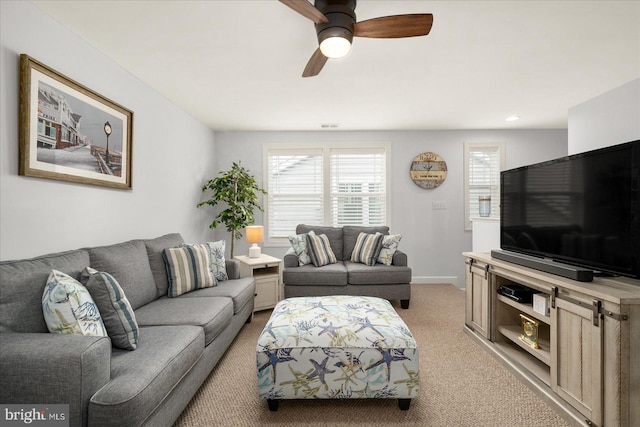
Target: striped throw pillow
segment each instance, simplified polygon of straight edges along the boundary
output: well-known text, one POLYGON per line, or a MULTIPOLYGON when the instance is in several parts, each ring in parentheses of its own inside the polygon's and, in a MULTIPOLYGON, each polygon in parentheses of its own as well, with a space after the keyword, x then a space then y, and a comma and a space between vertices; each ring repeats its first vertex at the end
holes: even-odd
POLYGON ((351 262, 362 263, 369 266, 375 265, 382 247, 383 235, 381 234, 369 234, 361 232, 358 236, 351 256, 351 262))
POLYGON ((85 286, 93 298, 100 312, 108 335, 111 339, 113 346, 128 350, 136 350, 139 336, 139 330, 135 315, 133 310, 121 287, 117 281, 111 274, 104 272, 100 272, 92 268, 86 267, 82 274, 83 277, 89 276, 85 286))
POLYGON ((307 234, 307 247, 312 264, 317 267, 337 263, 337 260, 331 248, 329 240, 326 234, 316 235, 314 231, 310 231, 307 234))
POLYGON ((198 289, 216 286, 217 282, 210 269, 210 253, 208 244, 198 244, 172 248, 168 248, 163 250, 163 256, 166 265, 169 284, 168 297, 176 297, 185 293, 198 289))

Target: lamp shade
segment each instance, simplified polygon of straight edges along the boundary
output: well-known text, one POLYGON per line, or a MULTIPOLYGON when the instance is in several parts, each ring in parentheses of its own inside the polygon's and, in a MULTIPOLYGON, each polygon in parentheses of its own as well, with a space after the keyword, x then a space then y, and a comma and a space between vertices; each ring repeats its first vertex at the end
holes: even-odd
POLYGON ((255 244, 263 242, 263 233, 264 227, 262 226, 247 226, 246 229, 246 240, 247 242, 255 244))

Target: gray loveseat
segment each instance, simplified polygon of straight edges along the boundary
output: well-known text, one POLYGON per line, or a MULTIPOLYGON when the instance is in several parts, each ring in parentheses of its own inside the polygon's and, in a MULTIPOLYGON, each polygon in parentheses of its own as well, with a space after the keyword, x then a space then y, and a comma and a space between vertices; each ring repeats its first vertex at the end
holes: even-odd
POLYGON ((349 261, 358 236, 361 232, 389 234, 389 228, 385 226, 370 227, 354 226, 335 227, 315 226, 301 224, 296 227, 296 234, 305 234, 312 230, 317 234, 326 234, 329 240, 331 248, 337 259, 338 263, 317 267, 311 264, 299 266, 298 257, 291 248, 285 255, 284 260, 283 278, 285 298, 309 296, 344 295, 356 295, 380 297, 390 300, 400 300, 402 308, 409 308, 411 292, 410 284, 412 272, 407 265, 407 258, 406 254, 398 250, 394 254, 391 265, 377 264, 370 266, 349 261))
POLYGON ((244 324, 251 320, 255 289, 254 278, 240 278, 237 261, 227 260, 226 269, 231 280, 219 282, 218 286, 189 292, 176 298, 167 298, 168 282, 162 250, 184 242, 179 234, 169 234, 155 239, 130 241, 110 246, 95 247, 47 255, 32 259, 0 262, 0 402, 7 404, 69 404, 71 426, 171 426, 225 352, 244 324), (49 333, 43 316, 41 299, 47 278, 52 269, 61 271, 79 280, 81 272, 87 266, 110 273, 119 283, 134 310, 139 329, 138 347, 134 352, 113 347, 109 338, 49 333))

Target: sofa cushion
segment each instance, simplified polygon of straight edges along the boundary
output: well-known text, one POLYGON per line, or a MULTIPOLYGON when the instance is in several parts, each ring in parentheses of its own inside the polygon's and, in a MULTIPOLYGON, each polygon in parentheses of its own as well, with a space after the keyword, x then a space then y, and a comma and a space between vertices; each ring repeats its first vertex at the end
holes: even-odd
POLYGON ((397 284, 410 283, 411 279, 411 270, 409 267, 397 266, 394 265, 388 266, 381 264, 376 264, 373 266, 367 266, 363 264, 344 261, 345 267, 348 272, 348 284, 355 284, 373 285, 380 284, 397 284))
POLYGON ((164 259, 162 254, 164 249, 172 247, 178 247, 185 241, 179 233, 172 233, 154 239, 142 240, 146 248, 150 266, 158 292, 157 293, 157 297, 167 295, 169 286, 164 259))
POLYGON ((87 277, 85 286, 93 298, 100 312, 106 330, 112 342, 112 346, 128 350, 135 350, 137 346, 139 330, 133 310, 123 290, 113 276, 105 272, 99 272, 96 270, 88 267, 82 272, 83 278, 87 277))
POLYGON ((352 262, 362 263, 369 266, 373 266, 376 262, 382 246, 383 235, 379 233, 374 234, 360 233, 358 237, 354 248, 351 257, 352 262))
POLYGON ((139 326, 192 325, 202 327, 205 333, 205 345, 211 343, 229 323, 234 314, 232 298, 213 297, 187 298, 181 297, 174 298, 163 297, 137 309, 135 313, 139 326))
POLYGON ((144 242, 140 240, 134 240, 113 245, 89 248, 90 261, 88 265, 97 270, 109 273, 118 281, 134 310, 139 307, 157 298, 157 289, 151 269, 147 252, 144 242))
POLYGON ((241 279, 224 281, 218 283, 218 286, 209 288, 196 290, 188 293, 181 296, 181 298, 204 297, 224 297, 231 298, 233 302, 233 308, 234 314, 238 313, 246 304, 254 298, 255 290, 255 280, 251 277, 246 277, 241 279))
POLYGON ((54 268, 76 279, 80 279, 80 273, 89 263, 89 254, 85 249, 52 254, 30 259, 0 262, 0 332, 17 332, 44 333, 48 332, 42 309, 42 297, 47 278, 54 268))
MULTIPOLYGON (((313 230, 317 235, 323 234, 327 235, 333 252, 338 260, 343 260, 343 232, 342 227, 310 226, 312 225, 299 224, 296 228, 296 234, 307 234, 308 232, 313 230)), ((350 257, 350 252, 347 258, 348 260, 350 257)))
POLYGON ((310 231, 307 235, 308 247, 310 258, 314 266, 317 267, 336 263, 337 261, 336 257, 331 248, 328 238, 325 234, 316 235, 314 231, 310 231))
POLYGON ((204 348, 204 336, 202 328, 184 325, 186 326, 170 326, 140 327, 139 348, 133 352, 117 349, 112 350, 111 365, 111 381, 94 394, 89 403, 89 425, 111 425, 115 426, 142 425, 146 417, 155 410, 176 385, 190 370, 202 355, 204 348))
POLYGON ((347 261, 351 259, 351 255, 355 246, 358 237, 360 233, 374 234, 378 232, 384 235, 389 234, 389 227, 385 226, 343 226, 343 258, 337 258, 347 261))
POLYGON ((93 336, 106 337, 107 333, 98 309, 88 290, 77 280, 57 270, 52 270, 47 280, 42 297, 42 305, 43 313, 49 332, 61 334, 77 334, 87 336, 93 336))
POLYGON ((167 268, 167 274, 169 282, 168 297, 175 297, 197 289, 212 287, 217 285, 216 279, 210 270, 210 258, 209 246, 206 244, 186 245, 178 248, 168 248, 163 251, 163 255, 167 268))
POLYGON ((347 286, 347 271, 343 262, 340 261, 336 263, 320 267, 316 267, 312 265, 307 265, 300 267, 288 268, 283 271, 283 281, 287 286, 291 285, 295 286, 316 285, 343 286, 347 286))

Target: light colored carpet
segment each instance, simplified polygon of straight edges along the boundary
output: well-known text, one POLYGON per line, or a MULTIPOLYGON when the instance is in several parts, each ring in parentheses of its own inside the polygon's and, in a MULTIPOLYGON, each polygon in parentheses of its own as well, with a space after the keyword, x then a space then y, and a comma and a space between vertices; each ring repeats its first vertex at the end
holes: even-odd
POLYGON ((220 362, 176 422, 174 427, 283 425, 288 426, 313 425, 394 425, 447 426, 538 427, 569 426, 560 417, 512 374, 475 343, 463 332, 464 316, 464 292, 449 284, 412 285, 411 307, 407 311, 402 309, 394 302, 396 310, 407 324, 419 345, 420 357, 420 398, 412 400, 409 411, 399 411, 396 400, 311 400, 281 401, 278 412, 269 412, 266 402, 257 398, 255 347, 257 339, 272 312, 264 311, 256 314, 252 323, 245 326, 220 362))

